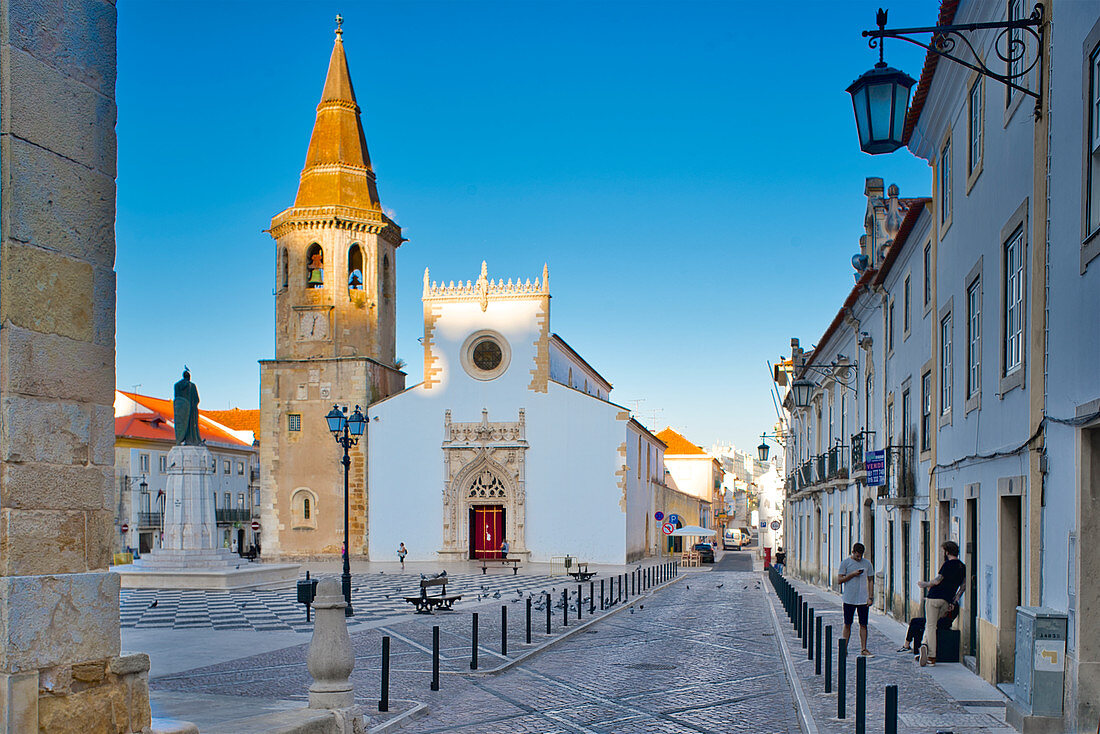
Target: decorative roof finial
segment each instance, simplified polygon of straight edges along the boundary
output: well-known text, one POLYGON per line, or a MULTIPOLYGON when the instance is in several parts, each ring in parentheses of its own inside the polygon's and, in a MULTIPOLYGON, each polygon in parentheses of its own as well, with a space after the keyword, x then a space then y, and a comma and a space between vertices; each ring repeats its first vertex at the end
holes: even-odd
POLYGON ((342 28, 343 18, 341 14, 336 14, 335 21, 337 25, 335 31, 337 40, 342 40, 342 28))

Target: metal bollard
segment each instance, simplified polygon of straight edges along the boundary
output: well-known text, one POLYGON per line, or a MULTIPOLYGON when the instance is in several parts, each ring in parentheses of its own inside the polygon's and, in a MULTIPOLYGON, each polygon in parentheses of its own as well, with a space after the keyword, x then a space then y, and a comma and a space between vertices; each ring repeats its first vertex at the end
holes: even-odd
POLYGON ((389 694, 390 664, 390 640, 389 636, 383 636, 382 641, 381 693, 381 695, 378 705, 378 711, 383 712, 388 712, 389 694))
POLYGON ((439 626, 433 626, 432 679, 430 687, 432 691, 440 691, 439 678, 439 650, 440 642, 439 640, 440 630, 439 626))
POLYGON ((838 640, 837 663, 838 670, 837 687, 838 698, 837 711, 837 719, 846 719, 846 695, 847 691, 846 684, 847 652, 848 640, 843 637, 838 640))
POLYGON ((562 595, 563 613, 563 627, 568 626, 568 594, 567 590, 563 589, 562 595))
POLYGON ((546 623, 546 634, 551 635, 551 626, 552 604, 552 597, 550 593, 546 593, 546 603, 545 607, 546 623))
POLYGON ((884 730, 885 734, 897 734, 898 700, 898 689, 897 685, 887 685, 885 688, 885 725, 884 730))
POLYGON ((600 584, 600 609, 602 612, 605 608, 605 588, 604 579, 601 579, 600 584))
POLYGON ((594 616, 595 610, 595 604, 594 583, 593 581, 589 581, 590 586, 589 590, 590 612, 590 616, 594 616))
POLYGON ((815 643, 815 675, 822 675, 822 625, 823 623, 822 618, 819 614, 816 618, 815 643))
POLYGON ((624 589, 623 588, 623 576, 621 573, 618 577, 618 593, 617 602, 621 603, 623 600, 624 589))
POLYGON ((505 656, 507 655, 507 614, 508 609, 506 605, 501 605, 501 654, 505 656))
POLYGON ((832 625, 825 625, 825 641, 824 645, 825 653, 824 669, 825 681, 825 693, 832 693, 832 649, 832 625))
POLYGON ((472 615, 472 632, 471 636, 472 644, 470 668, 475 671, 478 667, 479 632, 478 613, 474 612, 472 615))
POLYGON ((577 617, 577 621, 580 622, 582 617, 583 595, 582 584, 577 585, 578 600, 577 617))
POLYGON ((814 649, 813 639, 814 635, 814 624, 815 610, 809 606, 807 616, 807 632, 803 640, 804 646, 807 650, 807 660, 812 660, 814 649))
POLYGON ((531 644, 532 613, 532 600, 529 595, 526 600, 526 634, 525 636, 526 644, 531 644))
POLYGON ((866 734, 866 657, 862 655, 858 655, 856 661, 856 724, 855 728, 856 734, 866 734))
POLYGON ((630 581, 631 593, 636 596, 637 594, 637 576, 636 572, 631 572, 630 577, 630 581))

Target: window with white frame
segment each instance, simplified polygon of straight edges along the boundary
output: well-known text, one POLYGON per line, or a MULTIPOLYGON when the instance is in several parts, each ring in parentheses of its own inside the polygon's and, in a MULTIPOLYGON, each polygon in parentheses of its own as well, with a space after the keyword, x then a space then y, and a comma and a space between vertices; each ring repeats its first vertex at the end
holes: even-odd
POLYGON ((911 325, 911 279, 909 275, 906 275, 904 282, 903 324, 903 332, 909 333, 911 325))
POLYGON ((931 244, 930 242, 924 246, 923 259, 923 305, 928 306, 931 301, 931 284, 932 280, 931 265, 931 244))
POLYGON ((921 414, 920 437, 920 449, 922 452, 930 450, 931 420, 931 372, 925 372, 921 378, 921 414))
POLYGON ((911 446, 909 442, 909 434, 911 422, 911 395, 909 389, 904 389, 902 396, 901 419, 902 423, 901 428, 901 437, 902 445, 911 446))
POLYGON ((890 301, 888 309, 887 321, 888 339, 888 351, 893 351, 894 347, 894 302, 890 301))
POLYGON ((160 473, 166 473, 167 469, 167 456, 163 454, 158 456, 158 468, 160 473))
POLYGON ((1024 269, 1023 236, 1022 230, 1017 230, 1006 243, 1004 256, 1005 268, 1004 294, 1005 298, 1004 327, 1004 374, 1009 375, 1022 367, 1024 353, 1023 335, 1024 327, 1024 269))
POLYGON ((951 218, 951 184, 951 143, 950 138, 944 145, 940 153, 938 171, 940 222, 945 225, 951 218))
POLYGON ((967 374, 966 395, 968 399, 980 392, 981 382, 981 281, 978 277, 967 288, 967 374))
POLYGON ((873 414, 872 410, 873 404, 872 398, 873 394, 873 374, 868 374, 866 378, 865 387, 865 405, 864 428, 869 430, 873 424, 873 414))
POLYGON ((983 151, 983 137, 982 133, 983 111, 982 105, 983 95, 982 77, 978 76, 969 90, 968 99, 968 173, 972 173, 977 169, 981 162, 983 151))
POLYGON ((949 312, 941 321, 940 334, 940 358, 941 374, 940 399, 941 415, 945 415, 950 412, 952 404, 952 317, 949 312))
POLYGON ((1090 236, 1100 229, 1100 43, 1089 54, 1087 99, 1088 109, 1088 127, 1086 161, 1085 235, 1090 236))
POLYGON ((149 454, 139 454, 139 471, 143 474, 149 474, 150 458, 149 454))

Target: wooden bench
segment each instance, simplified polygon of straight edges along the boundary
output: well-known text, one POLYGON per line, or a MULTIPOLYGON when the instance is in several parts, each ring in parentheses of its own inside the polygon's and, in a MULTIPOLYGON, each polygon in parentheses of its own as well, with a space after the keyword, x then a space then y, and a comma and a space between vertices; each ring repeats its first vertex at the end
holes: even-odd
POLYGON ((420 583, 420 596, 404 597, 405 601, 415 607, 416 613, 423 614, 431 614, 433 608, 452 610, 453 604, 462 598, 462 595, 448 595, 446 591, 447 577, 445 571, 435 576, 422 576, 420 583), (441 591, 435 595, 428 594, 429 588, 439 586, 441 591))
POLYGON ((510 565, 512 566, 514 575, 518 574, 518 568, 521 562, 521 558, 496 558, 492 559, 486 558, 481 559, 481 567, 484 575, 486 573, 490 563, 499 563, 503 567, 510 565))
POLYGON ((572 571, 567 571, 567 573, 579 582, 587 581, 596 575, 596 572, 590 572, 588 569, 588 563, 576 563, 576 568, 572 571))

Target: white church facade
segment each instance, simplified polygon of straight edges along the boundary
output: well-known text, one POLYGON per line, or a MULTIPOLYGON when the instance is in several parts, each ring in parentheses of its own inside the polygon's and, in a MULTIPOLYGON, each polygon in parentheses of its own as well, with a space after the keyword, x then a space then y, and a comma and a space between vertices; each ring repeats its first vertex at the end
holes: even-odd
POLYGON ((550 329, 548 270, 532 282, 490 281, 484 262, 478 280, 447 284, 424 283, 424 382, 370 405, 368 415, 369 552, 371 560, 393 560, 399 542, 407 546, 410 560, 461 560, 495 556, 506 538, 510 554, 536 563, 567 555, 594 563, 626 563, 661 551, 660 528, 654 517, 664 487, 664 444, 609 398, 612 385, 550 329))

